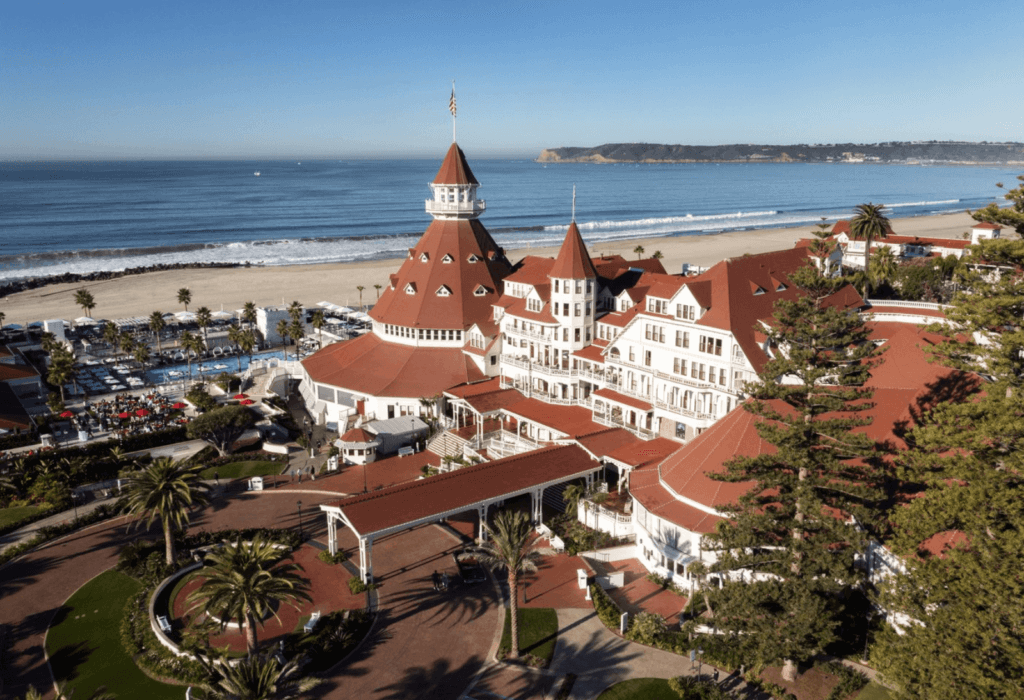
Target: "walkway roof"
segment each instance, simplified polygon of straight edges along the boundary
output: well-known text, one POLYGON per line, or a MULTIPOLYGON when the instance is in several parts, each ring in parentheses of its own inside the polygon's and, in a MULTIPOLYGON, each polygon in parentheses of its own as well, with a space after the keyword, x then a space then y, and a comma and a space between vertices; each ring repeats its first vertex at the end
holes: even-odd
POLYGON ((578 444, 554 446, 464 468, 429 478, 323 504, 321 510, 340 511, 344 520, 360 536, 381 536, 453 515, 473 508, 585 475, 602 467, 578 444))

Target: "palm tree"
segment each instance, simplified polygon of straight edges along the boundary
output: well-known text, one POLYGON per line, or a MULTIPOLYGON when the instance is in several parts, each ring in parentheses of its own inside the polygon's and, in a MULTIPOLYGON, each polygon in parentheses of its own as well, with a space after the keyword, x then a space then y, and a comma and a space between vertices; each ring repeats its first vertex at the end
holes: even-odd
POLYGON ((2 327, 6 317, 6 315, 4 312, 0 312, 0 327, 2 327))
POLYGON ((302 316, 304 310, 300 302, 296 300, 289 305, 288 312, 293 322, 301 322, 302 316))
POLYGON ((62 405, 65 399, 64 386, 68 383, 72 381, 76 374, 74 363, 74 356, 72 352, 65 347, 58 345, 53 348, 49 367, 48 380, 52 385, 59 387, 61 402, 62 405))
POLYGON ((256 345, 256 337, 254 331, 251 329, 247 329, 240 334, 237 344, 241 350, 248 354, 250 363, 252 360, 252 352, 256 345))
POLYGON ((295 342, 296 346, 295 351, 297 361, 299 358, 299 343, 305 335, 305 330, 300 320, 293 320, 292 322, 288 327, 289 337, 295 342))
POLYGON ((193 352, 199 358, 205 349, 205 345, 201 337, 193 334, 189 331, 184 331, 180 338, 180 345, 185 355, 187 363, 189 380, 191 381, 191 361, 193 352))
POLYGON ((520 574, 536 571, 537 563, 541 557, 549 552, 534 545, 532 526, 527 515, 520 511, 498 511, 494 519, 494 527, 486 526, 491 536, 488 542, 484 544, 480 557, 481 562, 494 570, 507 569, 510 595, 511 629, 511 658, 519 658, 518 604, 518 584, 520 574))
POLYGON ((287 351, 286 347, 288 343, 288 339, 290 338, 290 329, 288 321, 284 319, 280 319, 276 327, 276 332, 281 337, 283 345, 285 346, 285 359, 287 359, 287 351))
POLYGON ((111 322, 107 322, 104 326, 102 333, 103 340, 113 347, 118 339, 119 335, 119 330, 116 325, 111 322))
POLYGON ((154 333, 158 348, 158 353, 162 353, 162 347, 160 333, 165 328, 166 324, 160 311, 155 311, 150 314, 148 325, 150 329, 154 333))
POLYGON ((312 313, 311 323, 312 327, 318 332, 318 339, 319 349, 323 349, 322 336, 322 329, 326 322, 326 320, 323 309, 317 309, 312 313))
POLYGON ((376 291, 376 300, 379 301, 380 291, 382 289, 382 285, 380 284, 374 284, 373 286, 376 291))
POLYGON ((250 301, 244 303, 243 311, 241 316, 242 320, 249 324, 250 329, 254 326, 257 319, 257 308, 254 302, 250 301))
POLYGON ((579 484, 571 484, 564 489, 562 498, 566 503, 566 513, 571 515, 576 516, 578 512, 578 504, 585 494, 583 487, 579 484))
POLYGON ((864 285, 864 295, 865 299, 869 296, 871 280, 870 258, 872 239, 886 239, 891 231, 889 219, 885 215, 885 205, 875 205, 870 203, 855 206, 855 215, 850 222, 851 235, 856 240, 865 240, 865 268, 866 277, 864 285))
POLYGON ((896 277, 898 266, 898 262, 892 248, 886 246, 881 248, 876 254, 873 262, 870 277, 873 284, 877 287, 885 283, 890 282, 896 277))
POLYGON ((362 300, 362 292, 364 291, 365 287, 359 284, 356 288, 359 294, 359 303, 360 311, 364 310, 363 309, 362 300))
POLYGON ((139 363, 142 369, 145 369, 146 364, 150 358, 150 350, 147 345, 140 343, 135 348, 133 354, 134 359, 139 363))
POLYGON ((183 287, 178 290, 177 294, 177 298, 178 302, 183 304, 186 312, 188 311, 188 305, 192 299, 191 291, 187 288, 183 287))
POLYGON ((659 250, 657 250, 651 255, 652 259, 659 260, 663 259, 664 257, 663 253, 659 250))
MULTIPOLYGON (((236 326, 232 325, 228 332, 228 338, 231 343, 236 346, 241 347, 241 336, 246 333, 240 326, 236 326)), ((238 371, 240 374, 242 370, 241 363, 241 354, 237 355, 238 371)))
POLYGON ((638 260, 641 258, 645 251, 645 250, 642 245, 637 245, 632 251, 638 255, 638 260))
POLYGON ((134 349, 136 344, 132 335, 126 331, 119 333, 116 343, 119 351, 130 354, 134 349))
POLYGON ((95 301, 93 295, 87 290, 83 288, 77 291, 74 296, 75 303, 82 308, 84 316, 90 316, 91 309, 95 308, 95 301))
POLYGON ((207 668, 211 675, 210 689, 191 693, 192 697, 198 700, 288 700, 297 699, 322 682, 319 678, 298 678, 299 668, 294 660, 281 665, 271 654, 258 654, 241 660, 236 664, 213 664, 200 654, 196 656, 207 668))
POLYGON ((180 529, 189 523, 190 510, 207 502, 208 486, 200 480, 201 465, 189 466, 182 462, 176 462, 167 456, 156 459, 146 468, 129 477, 127 489, 127 505, 129 513, 139 517, 138 524, 144 520, 147 527, 159 519, 163 529, 165 540, 166 563, 173 566, 176 556, 173 533, 175 528, 180 529))
POLYGON ((198 326, 202 331, 205 344, 208 346, 208 340, 207 329, 212 322, 212 315, 210 310, 208 307, 202 306, 196 310, 196 322, 198 326))
POLYGON ((245 542, 239 536, 234 543, 229 543, 207 555, 206 566, 200 573, 205 579, 200 587, 189 596, 189 600, 201 606, 206 613, 221 620, 223 629, 229 621, 236 620, 245 627, 248 656, 253 657, 257 650, 256 624, 262 626, 264 617, 270 612, 279 620, 276 609, 278 603, 288 603, 298 609, 300 601, 311 602, 309 581, 298 573, 303 567, 293 562, 285 562, 291 555, 261 535, 256 535, 251 541, 245 542))

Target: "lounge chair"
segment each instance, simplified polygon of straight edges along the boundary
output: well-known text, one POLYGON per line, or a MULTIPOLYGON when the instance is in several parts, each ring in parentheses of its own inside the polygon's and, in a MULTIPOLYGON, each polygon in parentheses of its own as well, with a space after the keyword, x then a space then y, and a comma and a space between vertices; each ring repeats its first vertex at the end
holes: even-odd
POLYGON ((310 618, 304 626, 304 632, 308 633, 312 632, 315 628, 321 616, 320 610, 313 612, 310 618))

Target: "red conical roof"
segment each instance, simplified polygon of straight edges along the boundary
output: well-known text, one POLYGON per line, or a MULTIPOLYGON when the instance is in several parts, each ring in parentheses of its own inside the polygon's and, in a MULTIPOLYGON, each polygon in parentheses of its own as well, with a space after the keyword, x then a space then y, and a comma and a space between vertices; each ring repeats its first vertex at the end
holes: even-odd
POLYGON ((463 153, 457 144, 453 142, 432 184, 459 185, 465 185, 470 184, 479 185, 469 166, 463 153))
POLYGON ((433 221, 394 277, 394 288, 387 288, 370 312, 371 317, 380 322, 409 327, 466 330, 475 323, 487 322, 494 316, 492 307, 502 290, 502 282, 511 269, 500 248, 479 220, 455 219, 433 221))
POLYGON ((552 278, 573 279, 596 278, 597 273, 575 221, 569 225, 567 233, 554 264, 548 275, 552 278))

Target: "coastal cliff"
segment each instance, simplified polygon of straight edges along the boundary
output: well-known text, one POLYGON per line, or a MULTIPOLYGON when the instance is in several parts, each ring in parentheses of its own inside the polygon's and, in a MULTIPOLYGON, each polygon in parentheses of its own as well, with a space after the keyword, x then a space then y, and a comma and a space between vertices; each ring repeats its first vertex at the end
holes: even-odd
POLYGON ((607 144, 592 148, 566 147, 543 150, 536 161, 543 163, 572 162, 607 163, 754 163, 758 162, 857 163, 949 164, 1024 164, 1024 143, 1014 142, 997 143, 949 142, 890 142, 871 144, 814 144, 768 145, 742 144, 707 146, 649 144, 607 144))

